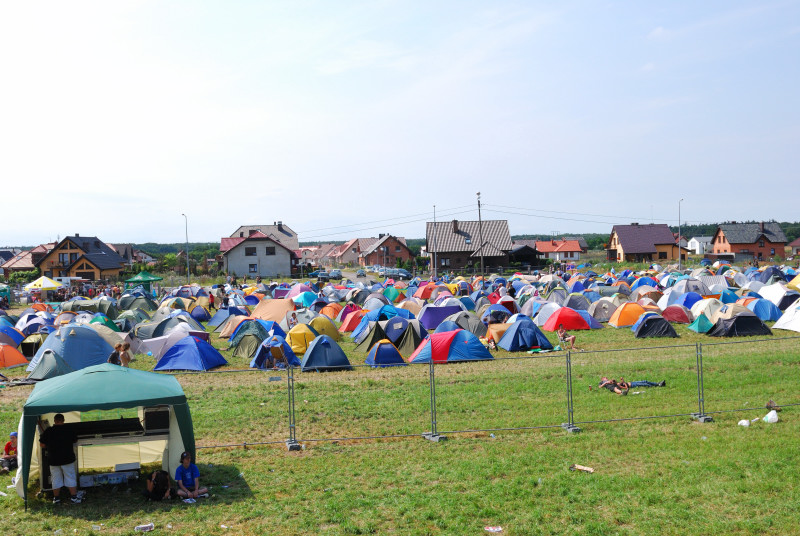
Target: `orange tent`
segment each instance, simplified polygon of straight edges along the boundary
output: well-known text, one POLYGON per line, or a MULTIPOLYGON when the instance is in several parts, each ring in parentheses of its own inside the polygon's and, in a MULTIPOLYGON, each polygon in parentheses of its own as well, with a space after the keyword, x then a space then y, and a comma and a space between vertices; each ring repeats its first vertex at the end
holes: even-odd
POLYGON ((749 303, 758 299, 759 298, 742 297, 737 300, 736 303, 742 305, 746 307, 749 303))
POLYGON ((638 319, 640 315, 644 313, 645 309, 637 303, 633 302, 628 302, 619 306, 612 315, 608 323, 610 326, 617 327, 629 327, 634 325, 638 319))
POLYGON ((327 316, 330 320, 335 320, 340 312, 343 308, 342 304, 336 303, 330 303, 324 307, 320 310, 320 314, 327 316))
POLYGON ((345 318, 342 324, 339 329, 339 332, 344 333, 353 331, 359 324, 363 316, 370 311, 364 310, 356 310, 349 313, 345 318))
POLYGON ((52 307, 44 303, 35 303, 31 305, 31 308, 36 311, 40 312, 45 311, 50 312, 54 311, 52 307))
POLYGON ((280 322, 285 319, 288 312, 295 310, 295 302, 290 298, 282 299, 267 299, 260 301, 251 314, 252 317, 275 322, 280 322))
POLYGON ((430 298, 432 292, 436 289, 436 284, 430 282, 424 286, 418 288, 414 294, 413 297, 421 299, 426 300, 430 298))
POLYGON ((14 347, 10 345, 0 344, 0 368, 14 367, 28 364, 27 359, 14 347))
POLYGON ((494 340, 496 344, 504 334, 512 325, 512 323, 498 323, 494 324, 489 324, 488 327, 486 337, 487 340, 494 340))

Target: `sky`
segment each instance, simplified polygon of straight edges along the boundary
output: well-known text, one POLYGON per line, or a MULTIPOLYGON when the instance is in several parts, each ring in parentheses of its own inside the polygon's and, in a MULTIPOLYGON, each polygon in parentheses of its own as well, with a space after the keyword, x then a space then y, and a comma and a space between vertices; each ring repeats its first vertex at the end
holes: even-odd
POLYGON ((798 221, 800 145, 800 2, 684 1, 664 2, 520 1, 195 1, 5 2, 0 5, 0 181, 3 197, 0 245, 34 245, 78 233, 111 242, 184 242, 214 242, 243 225, 286 223, 304 240, 334 242, 386 233, 413 238, 424 238, 425 220, 477 220, 479 191, 482 219, 508 219, 511 234, 609 233, 614 224, 648 223, 698 223, 751 220, 798 221))

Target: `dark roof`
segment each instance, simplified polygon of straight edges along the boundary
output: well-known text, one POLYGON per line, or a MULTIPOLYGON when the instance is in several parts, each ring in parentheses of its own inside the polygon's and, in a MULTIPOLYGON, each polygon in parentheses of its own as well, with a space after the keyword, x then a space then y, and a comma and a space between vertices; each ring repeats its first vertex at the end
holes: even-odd
POLYGON ((291 258, 299 257, 299 255, 293 250, 289 248, 284 244, 278 241, 271 236, 267 236, 260 232, 253 232, 250 236, 243 238, 238 237, 221 239, 221 252, 224 256, 229 254, 240 245, 244 244, 245 246, 250 245, 254 242, 270 242, 288 251, 291 258))
POLYGON ((648 253, 656 253, 656 244, 676 244, 675 238, 667 224, 651 224, 641 225, 635 224, 633 225, 615 225, 612 229, 612 234, 616 233, 619 239, 620 246, 625 254, 648 253))
POLYGON ((94 265, 101 269, 119 268, 125 263, 124 259, 113 249, 108 245, 94 236, 67 236, 57 244, 35 264, 39 265, 52 251, 68 241, 73 243, 78 248, 83 251, 83 255, 78 258, 86 256, 94 265))
POLYGON ((566 241, 578 241, 579 244, 582 249, 588 249, 588 244, 583 236, 565 236, 561 238, 566 241))
POLYGON ((364 250, 362 251, 361 256, 366 256, 372 253, 377 250, 387 241, 391 238, 393 238, 401 245, 410 251, 405 242, 405 238, 401 237, 396 237, 388 234, 376 240, 364 250))
POLYGON ((1 264, 11 259, 17 255, 17 251, 8 249, 2 249, 4 250, 0 250, 0 264, 1 264))
MULTIPOLYGON (((479 221, 463 221, 454 220, 442 222, 426 222, 426 244, 428 253, 455 252, 474 252, 479 250, 480 241, 479 221)), ((507 220, 484 220, 481 226, 484 243, 488 246, 484 248, 484 256, 490 256, 488 245, 493 246, 490 250, 506 253, 513 249, 507 220)))
POLYGON ((800 246, 800 237, 799 237, 787 245, 793 247, 795 247, 800 246))
POLYGON ((732 244, 751 244, 756 243, 761 235, 764 235, 767 240, 774 243, 784 243, 788 240, 777 222, 763 222, 761 223, 738 223, 720 224, 718 229, 723 231, 728 242, 732 244))
POLYGON ((88 253, 78 257, 75 262, 71 263, 70 268, 83 260, 87 260, 99 269, 103 270, 121 268, 124 263, 124 259, 115 253, 111 254, 101 253, 88 253))

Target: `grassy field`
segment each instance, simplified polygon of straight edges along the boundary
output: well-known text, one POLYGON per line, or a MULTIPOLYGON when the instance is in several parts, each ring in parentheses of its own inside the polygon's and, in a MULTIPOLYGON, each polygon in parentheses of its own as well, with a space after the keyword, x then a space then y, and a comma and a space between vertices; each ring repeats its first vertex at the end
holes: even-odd
MULTIPOLYGON (((784 407, 778 424, 755 423, 747 429, 736 425, 740 419, 762 417, 769 398, 783 405, 800 403, 797 385, 800 351, 793 333, 778 331, 768 341, 728 344, 677 327, 682 338, 667 341, 668 347, 652 348, 665 340, 636 340, 628 329, 578 332, 578 345, 587 351, 572 354, 575 416, 584 432, 571 435, 558 426, 567 419, 564 353, 554 353, 526 359, 500 351, 495 361, 435 367, 438 431, 450 432, 446 442, 430 443, 418 435, 430 429, 429 367, 425 366, 319 374, 295 373, 297 434, 306 449, 288 453, 281 442, 288 437, 285 371, 177 375, 190 400, 198 447, 276 441, 276 445, 200 449, 197 454, 203 482, 212 486, 212 497, 194 505, 146 503, 140 496, 141 482, 126 488, 91 488, 87 503, 70 507, 32 498, 27 513, 16 494, 0 497, 0 511, 7 534, 131 533, 135 524, 154 522, 159 533, 210 534, 482 534, 486 525, 503 526, 503 534, 798 534, 798 479, 794 476, 800 454, 800 430, 794 406, 784 407), (601 374, 632 379, 667 380, 666 388, 643 388, 624 398, 595 388, 601 374), (697 410, 696 342, 703 343, 706 412, 713 412, 715 423, 699 424, 686 415, 697 410), (569 471, 574 462, 595 468, 594 474, 569 471), (406 434, 414 436, 361 440, 347 438, 406 434), (503 430, 517 427, 543 427, 527 430, 503 430)), ((14 430, 30 387, 0 389, 2 430, 14 430)), ((355 365, 365 360, 348 341, 341 344, 355 365)), ((247 362, 223 350, 231 369, 247 367, 247 362)), ((154 364, 145 356, 137 356, 135 367, 148 370, 154 364)), ((212 342, 223 349, 226 343, 212 334, 212 342)))

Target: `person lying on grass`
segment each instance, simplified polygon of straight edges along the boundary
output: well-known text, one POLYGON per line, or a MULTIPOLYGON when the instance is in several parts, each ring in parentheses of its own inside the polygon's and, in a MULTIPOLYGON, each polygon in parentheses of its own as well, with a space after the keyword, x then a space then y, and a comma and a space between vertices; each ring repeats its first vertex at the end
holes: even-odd
POLYGON ((603 388, 622 396, 628 394, 628 387, 623 388, 614 380, 606 377, 602 377, 598 387, 603 388))
POLYGON ((183 452, 180 458, 181 464, 176 470, 175 479, 178 486, 177 493, 181 498, 189 498, 208 497, 208 489, 204 487, 200 487, 199 478, 199 470, 195 464, 191 463, 191 454, 188 452, 183 452))
POLYGON ((639 381, 627 382, 624 378, 620 378, 618 384, 621 388, 625 389, 643 387, 665 387, 666 381, 657 382, 653 382, 645 380, 639 381))

